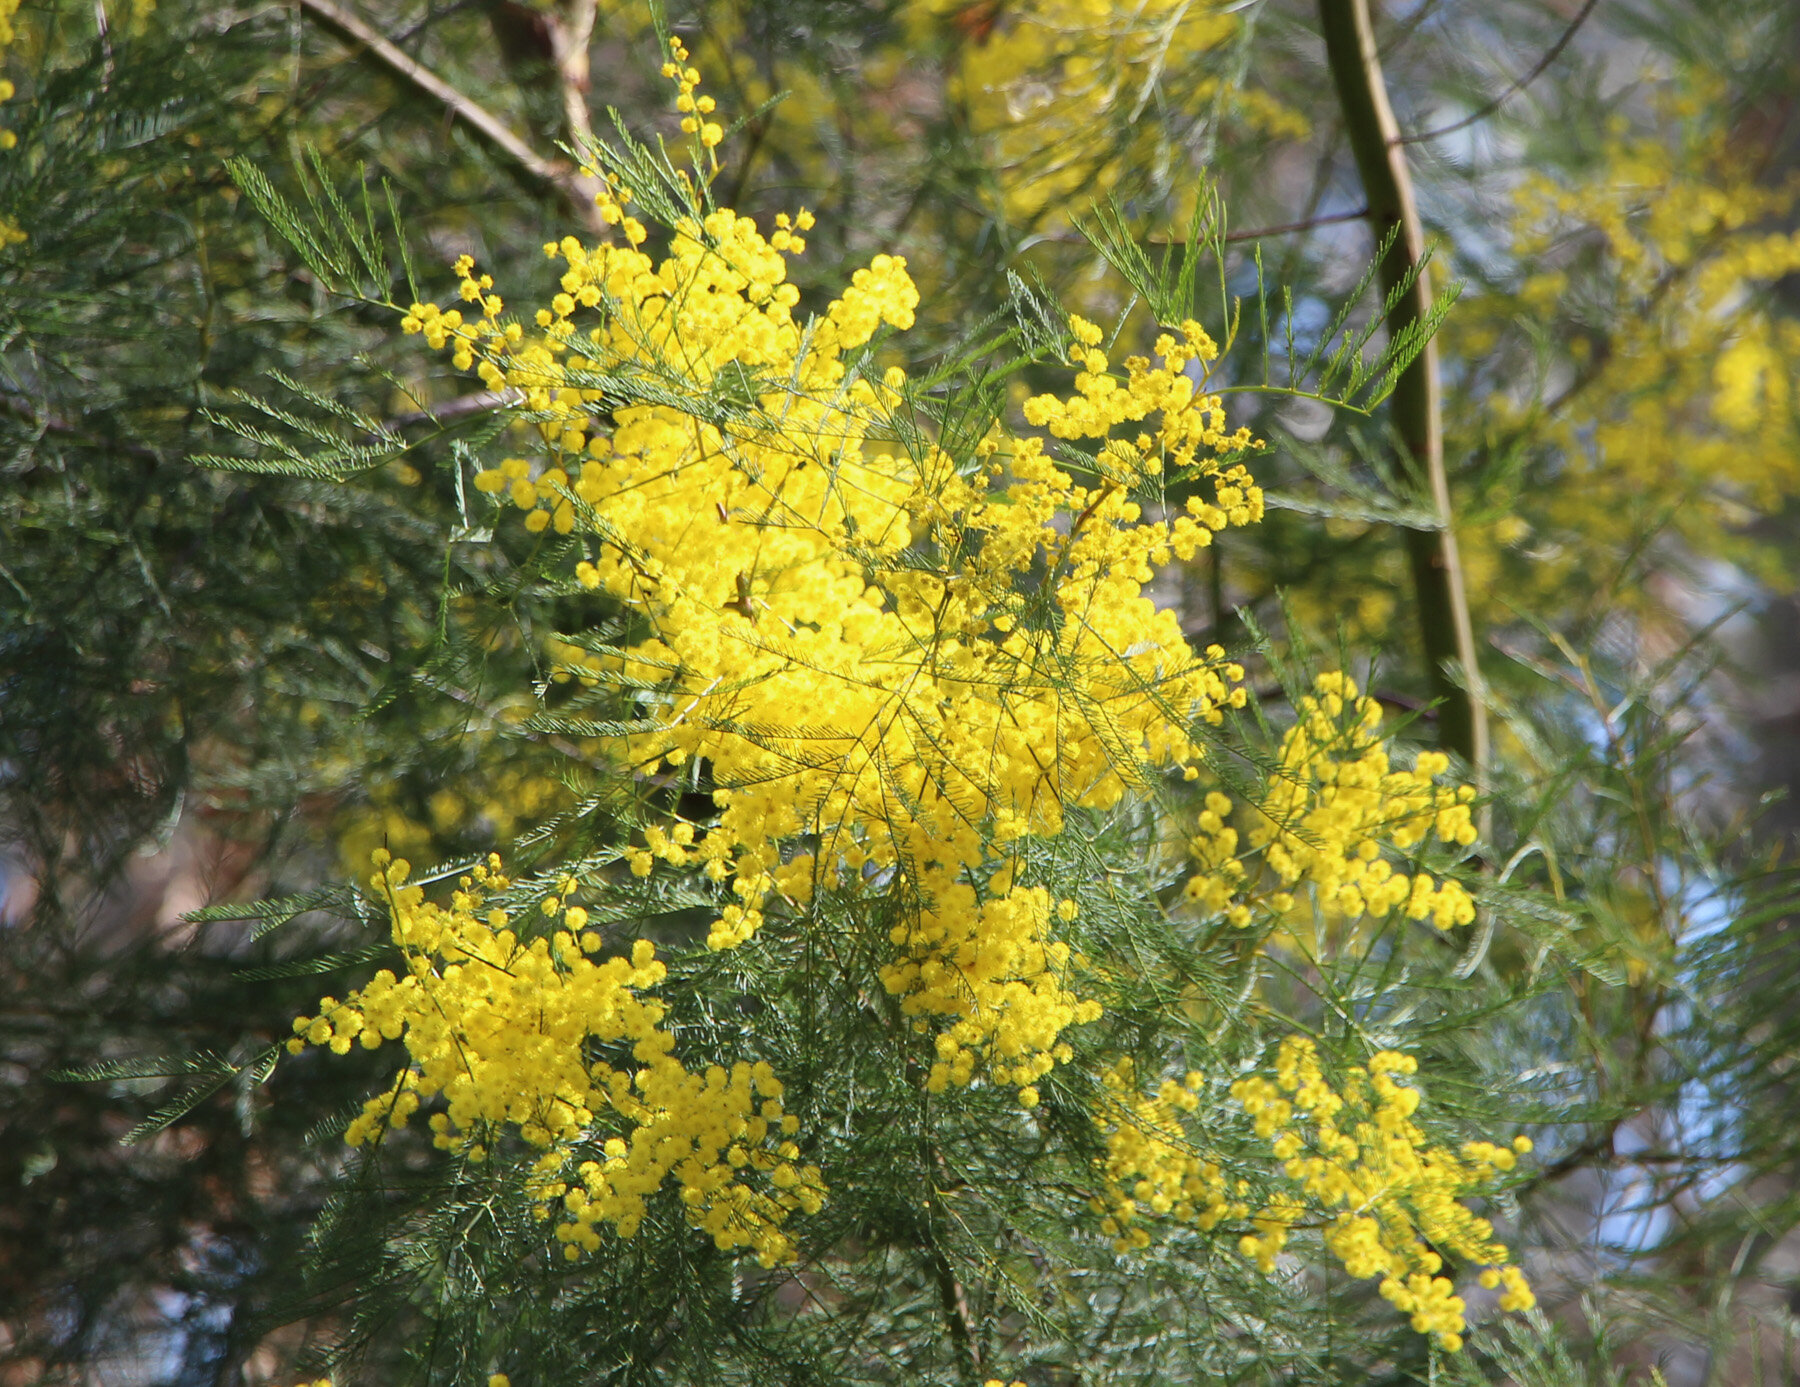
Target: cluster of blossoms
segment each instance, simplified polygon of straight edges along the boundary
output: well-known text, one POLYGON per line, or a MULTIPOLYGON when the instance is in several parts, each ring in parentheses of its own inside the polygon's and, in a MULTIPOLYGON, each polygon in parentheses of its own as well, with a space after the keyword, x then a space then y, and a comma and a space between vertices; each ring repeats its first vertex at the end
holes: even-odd
MULTIPOLYGON (((1139 547, 1135 566, 1116 552, 1119 540, 1106 532, 1139 519, 1140 510, 1130 498, 1131 490, 1166 474, 1191 476, 1209 456, 1246 452, 1258 446, 1246 428, 1227 434, 1222 397, 1198 393, 1190 368, 1209 369, 1219 356, 1218 347, 1197 321, 1183 321, 1179 340, 1169 332, 1159 336, 1154 347, 1160 366, 1140 355, 1126 358, 1124 381, 1111 374, 1099 326, 1075 314, 1070 320, 1076 396, 1066 400, 1048 394, 1026 400, 1023 411, 1027 422, 1065 440, 1101 440, 1102 446, 1095 461, 1104 483, 1082 516, 1086 521, 1102 515, 1114 524, 1097 528, 1087 547, 1111 549, 1110 562, 1138 576, 1173 556, 1185 562, 1211 543, 1215 532, 1260 522, 1263 515, 1262 493, 1242 464, 1211 468, 1216 504, 1194 495, 1165 527, 1143 527, 1134 537, 1139 547), (1133 438, 1112 437, 1113 429, 1141 423, 1155 415, 1155 433, 1139 432, 1133 438)), ((1049 522, 1061 501, 1053 482, 1067 476, 1051 469, 1031 495, 1049 522)), ((1089 557, 1079 542, 1069 550, 1071 563, 1089 557)))
MULTIPOLYGON (((1433 835, 1446 846, 1466 847, 1476 840, 1470 813, 1473 788, 1436 785, 1450 764, 1440 752, 1420 752, 1412 770, 1392 768, 1388 743, 1381 734, 1382 710, 1376 700, 1360 695, 1355 682, 1339 671, 1318 674, 1313 693, 1298 699, 1296 722, 1284 733, 1267 793, 1257 805, 1247 839, 1282 886, 1267 901, 1276 914, 1291 915, 1305 908, 1293 895, 1295 887, 1310 886, 1317 911, 1325 919, 1351 922, 1396 911, 1444 930, 1473 921, 1475 904, 1459 881, 1397 871, 1381 854, 1385 844, 1405 852, 1433 835)), ((1240 925, 1249 924, 1252 912, 1238 897, 1247 875, 1236 830, 1224 822, 1234 806, 1226 795, 1211 793, 1190 846, 1200 869, 1185 887, 1189 900, 1240 925)))
MULTIPOLYGON (((865 356, 878 330, 910 328, 919 297, 900 256, 877 255, 815 321, 796 322, 787 259, 802 252, 809 214, 778 218, 771 234, 725 208, 681 219, 660 262, 641 249, 646 229, 626 212, 632 191, 611 179, 599 202, 625 243, 546 246, 567 265, 560 288, 528 334, 465 260, 462 294, 481 316, 416 304, 402 323, 500 390, 516 392, 546 441, 552 464, 535 473, 523 458, 478 475, 476 485, 526 511, 528 528, 574 536, 586 551, 573 576, 641 618, 647 635, 622 647, 576 653, 562 671, 586 681, 623 683, 661 705, 660 725, 617 748, 635 766, 708 764, 720 816, 701 839, 652 855, 730 886, 707 943, 722 950, 752 939, 772 906, 803 914, 819 890, 872 891, 914 903, 883 979, 920 1026, 937 1032, 936 1088, 986 1075, 1035 1102, 1034 1082, 1065 1054, 1061 1033, 1099 1011, 1070 988, 1068 948, 1053 940, 1048 893, 1020 879, 1015 843, 1061 831, 1067 808, 1117 805, 1144 765, 1190 762, 1200 751, 1185 729, 1243 703, 1242 672, 1216 648, 1196 655, 1169 613, 1142 594, 1158 567, 1261 513, 1261 493, 1232 457, 1249 439, 1226 431, 1218 398, 1197 393, 1189 367, 1218 353, 1196 324, 1158 343, 1161 365, 1133 358, 1123 381, 1107 375, 1092 324, 1071 321, 1082 371, 1074 400, 1033 399, 1025 411, 1063 437, 1097 439, 1112 474, 1090 489, 1047 457, 1042 439, 992 432, 963 464, 919 435, 899 367, 871 375, 865 356), (1166 474, 1211 483, 1212 497, 1169 519, 1147 519, 1131 484, 1166 474)), ((682 98, 698 104, 689 70, 677 69, 682 98)))
POLYGON ((647 1199, 673 1177, 690 1222, 713 1237, 720 1249, 748 1248, 767 1266, 791 1257, 793 1247, 781 1228, 792 1211, 818 1209, 825 1191, 817 1168, 799 1164, 795 1119, 781 1109, 781 1085, 765 1063, 691 1073, 673 1056, 674 1037, 661 1028, 663 1004, 641 996, 666 975, 649 941, 637 940, 628 958, 590 959, 602 944, 581 907, 566 904, 573 881, 540 903, 543 916, 562 925, 550 937, 522 938, 503 908, 486 906, 489 896, 510 888, 497 855, 462 879, 447 908, 427 900, 422 886, 407 884, 409 865, 382 852, 370 885, 388 901, 394 941, 407 960, 404 976, 385 969, 342 1002, 325 997, 316 1016, 297 1018, 290 1049, 322 1044, 337 1053, 402 1040, 410 1059, 387 1091, 371 1099, 345 1135, 353 1147, 407 1123, 423 1103, 441 1098, 445 1107, 428 1120, 437 1146, 485 1160, 488 1143, 509 1127, 539 1152, 531 1188, 542 1218, 561 1210, 557 1233, 571 1259, 600 1245, 595 1225, 605 1222, 629 1238, 645 1216, 647 1199), (593 1159, 579 1159, 609 1125, 626 1133, 605 1139, 593 1159), (591 1059, 588 1048, 597 1043, 613 1058, 591 1059), (573 1178, 558 1178, 573 1163, 573 1178))
POLYGON ((1271 1270, 1292 1226, 1311 1208, 1330 1216, 1323 1241, 1354 1278, 1381 1277, 1381 1294, 1450 1351, 1461 1347, 1465 1306, 1444 1270, 1444 1254, 1484 1268, 1478 1279, 1485 1288, 1502 1288, 1501 1309, 1524 1310, 1536 1302, 1520 1269, 1506 1264, 1509 1250, 1494 1239, 1492 1225, 1458 1201, 1515 1166, 1516 1155, 1531 1151, 1530 1139, 1519 1136, 1510 1147, 1471 1141, 1458 1153, 1430 1144, 1412 1119, 1420 1103, 1419 1091, 1399 1079, 1417 1071, 1413 1057, 1387 1050, 1348 1070, 1339 1088, 1325 1077, 1312 1041, 1290 1036, 1279 1047, 1274 1080, 1256 1075, 1236 1081, 1231 1090, 1279 1160, 1294 1190, 1271 1200, 1257 1220, 1258 1231, 1241 1239, 1242 1253, 1271 1270))
POLYGON ((676 82, 678 91, 676 105, 682 116, 680 124, 683 132, 696 137, 705 149, 712 150, 724 139, 721 125, 705 118, 716 109, 715 99, 708 95, 694 95, 702 77, 696 68, 684 66, 690 55, 678 38, 671 40, 671 61, 664 64, 661 70, 663 76, 676 82))
POLYGON ((1107 1154, 1103 1161, 1104 1197, 1092 1201, 1093 1211, 1102 1215, 1102 1230, 1114 1239, 1114 1250, 1123 1253, 1150 1246, 1151 1234, 1139 1221, 1144 1215, 1167 1216, 1208 1233, 1226 1219, 1241 1220, 1249 1216, 1249 1206, 1229 1190, 1220 1166, 1199 1154, 1183 1129, 1181 1118, 1197 1110, 1204 1077, 1196 1072, 1163 1081, 1154 1095, 1140 1094, 1134 1063, 1127 1057, 1114 1064, 1103 1077, 1115 1106, 1096 1119, 1105 1135, 1107 1154))
POLYGON ((1236 1080, 1230 1091, 1279 1161, 1286 1181, 1251 1203, 1249 1182, 1231 1180, 1184 1127, 1183 1117, 1198 1109, 1205 1076, 1166 1077, 1153 1095, 1142 1094, 1131 1060, 1119 1061, 1105 1077, 1114 1099, 1099 1121, 1107 1148, 1100 1166, 1106 1194, 1092 1203, 1119 1253, 1150 1246, 1149 1219, 1168 1218, 1205 1232, 1228 1220, 1253 1228, 1239 1239, 1240 1252, 1271 1273, 1295 1226, 1312 1214, 1325 1223, 1324 1244, 1354 1278, 1381 1278, 1380 1293, 1450 1351, 1461 1347, 1466 1307, 1444 1270, 1444 1254, 1482 1268, 1476 1279, 1484 1288, 1499 1289, 1502 1310, 1527 1310, 1536 1302, 1520 1268, 1507 1265, 1508 1249, 1494 1239, 1492 1226, 1459 1201, 1488 1187, 1532 1146, 1521 1136, 1509 1147, 1475 1140, 1456 1153, 1430 1144, 1413 1121, 1421 1094, 1398 1078, 1417 1071, 1414 1058, 1387 1050, 1348 1070, 1340 1088, 1327 1081, 1312 1040, 1290 1036, 1279 1046, 1273 1078, 1255 1075, 1236 1080))
MULTIPOLYGON (((1024 420, 1056 439, 1087 444, 1091 483, 1056 462, 1043 438, 996 425, 956 453, 918 409, 901 367, 876 368, 880 333, 911 328, 919 297, 901 256, 877 255, 820 314, 802 321, 788 270, 814 220, 803 210, 768 230, 703 198, 713 110, 678 43, 666 71, 695 141, 695 168, 661 190, 686 207, 656 259, 632 189, 607 172, 597 202, 613 239, 545 245, 564 268, 550 302, 522 323, 467 256, 457 263, 463 308, 414 303, 400 324, 514 402, 545 456, 503 458, 474 482, 560 550, 571 591, 598 592, 624 616, 615 637, 554 642, 555 678, 574 685, 572 708, 633 702, 641 716, 597 734, 603 752, 643 773, 706 768, 715 812, 705 824, 671 816, 619 851, 634 878, 668 869, 718 892, 707 947, 740 949, 766 928, 809 927, 823 896, 890 923, 879 977, 929 1051, 928 1091, 993 1082, 1036 1108, 1041 1078, 1074 1056, 1066 1032, 1102 1012, 1081 990, 1081 959, 1057 933, 1080 909, 1032 879, 1024 844, 1062 834, 1072 811, 1109 811, 1163 768, 1198 776, 1200 729, 1245 704, 1244 671, 1215 646, 1198 653, 1145 591, 1161 568, 1262 517, 1263 495, 1238 457, 1256 446, 1204 386, 1219 349, 1197 322, 1178 324, 1115 372, 1093 322, 1068 320, 1073 393, 1027 399, 1024 420), (1198 491, 1179 510, 1160 503, 1169 481, 1198 491)), ((779 1080, 766 1064, 686 1068, 652 991, 665 975, 648 942, 602 963, 572 876, 541 904, 550 937, 532 937, 486 903, 509 887, 495 858, 438 907, 387 861, 377 877, 409 966, 297 1023, 298 1039, 339 1049, 404 1038, 412 1063, 349 1131, 360 1142, 438 1098, 437 1143, 478 1157, 506 1129, 539 1151, 527 1183, 572 1258, 601 1246, 601 1225, 630 1238, 671 1181, 692 1225, 771 1264, 794 1255, 785 1220, 822 1202, 820 1171, 802 1163, 779 1080)), ((1282 745, 1280 775, 1251 840, 1286 888, 1307 881, 1330 917, 1405 908, 1446 928, 1467 918, 1461 887, 1388 870, 1380 846, 1472 840, 1467 792, 1438 789, 1442 757, 1392 772, 1375 707, 1343 676, 1324 676, 1282 745)), ((1333 1208, 1320 1176, 1253 1207, 1182 1134, 1202 1087, 1197 1074, 1142 1095, 1129 1061, 1111 1069, 1099 1214, 1121 1252, 1147 1244, 1143 1220, 1165 1214, 1202 1229, 1248 1219, 1255 1260, 1267 1266, 1309 1199, 1333 1208)), ((1434 1151, 1419 1159, 1426 1174, 1376 1188, 1402 1157, 1333 1153, 1413 1222, 1379 1216, 1386 1237, 1460 1235, 1456 1256, 1480 1241, 1454 1196, 1471 1185, 1474 1154, 1448 1179, 1434 1151)), ((1401 1243, 1384 1264, 1399 1304, 1450 1342, 1423 1255, 1401 1243)), ((1227 797, 1211 794, 1200 828, 1227 897, 1242 880, 1227 797)), ((1296 1108, 1335 1135, 1320 1102, 1273 1098, 1287 1124, 1296 1108)), ((1393 1129, 1417 1153, 1416 1128, 1393 1129)))

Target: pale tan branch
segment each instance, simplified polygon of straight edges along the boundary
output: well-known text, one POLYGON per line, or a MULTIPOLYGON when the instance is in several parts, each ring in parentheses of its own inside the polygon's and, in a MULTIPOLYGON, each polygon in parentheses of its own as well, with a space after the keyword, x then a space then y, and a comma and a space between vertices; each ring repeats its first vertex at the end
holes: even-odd
MULTIPOLYGON (((590 48, 597 19, 598 0, 573 0, 571 15, 566 19, 554 14, 547 16, 555 66, 558 74, 565 122, 571 144, 584 157, 595 144, 590 112, 586 97, 590 81, 590 48)), ((599 186, 597 181, 578 172, 574 177, 584 202, 590 206, 599 186)))
POLYGON ((574 0, 572 13, 568 19, 552 16, 550 28, 555 63, 561 85, 565 117, 569 132, 578 149, 584 150, 592 144, 593 132, 586 96, 590 80, 590 47, 597 19, 598 0, 574 0))
POLYGON ((419 89, 443 104, 531 175, 564 193, 587 223, 596 225, 591 198, 578 185, 581 181, 574 170, 544 157, 488 110, 399 48, 371 25, 332 0, 296 0, 301 9, 364 46, 371 56, 419 89))

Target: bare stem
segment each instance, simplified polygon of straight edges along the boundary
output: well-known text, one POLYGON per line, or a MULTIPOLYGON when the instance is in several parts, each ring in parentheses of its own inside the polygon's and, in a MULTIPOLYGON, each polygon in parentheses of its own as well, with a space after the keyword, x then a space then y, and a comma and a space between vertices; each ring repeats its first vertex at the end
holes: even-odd
MULTIPOLYGON (((1429 342, 1397 381, 1392 394, 1392 418, 1415 481, 1428 495, 1439 524, 1435 531, 1405 531, 1432 693, 1441 702, 1440 733, 1443 744, 1459 753, 1479 774, 1488 758, 1488 726, 1472 626, 1454 527, 1444 456, 1439 365, 1435 340, 1429 342), (1451 673, 1452 661, 1461 666, 1461 683, 1451 673)), ((1378 242, 1397 226, 1400 231, 1381 266, 1381 281, 1388 295, 1412 276, 1412 288, 1397 299, 1386 320, 1391 341, 1427 315, 1431 291, 1421 268, 1425 241, 1413 194, 1400 131, 1391 108, 1379 62, 1367 0, 1320 0, 1320 17, 1329 63, 1378 242)))

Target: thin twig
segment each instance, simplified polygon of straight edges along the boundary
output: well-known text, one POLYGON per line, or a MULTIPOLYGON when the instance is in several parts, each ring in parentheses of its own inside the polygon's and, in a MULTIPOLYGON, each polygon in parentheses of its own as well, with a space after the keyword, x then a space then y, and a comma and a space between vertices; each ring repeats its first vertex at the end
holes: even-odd
POLYGON ((1352 211, 1316 216, 1288 224, 1229 233, 1221 239, 1228 243, 1255 240, 1310 230, 1316 227, 1360 220, 1370 215, 1367 206, 1352 211))
POLYGON ((403 413, 387 420, 386 427, 390 430, 421 424, 444 424, 476 414, 485 413, 518 403, 520 398, 515 391, 509 390, 504 392, 483 391, 461 396, 430 408, 403 413))
POLYGON ((535 742, 550 747, 564 756, 587 765, 594 765, 594 758, 570 741, 555 734, 539 732, 507 721, 478 697, 422 670, 414 674, 415 681, 425 688, 447 696, 469 708, 481 718, 487 730, 535 742))
POLYGON ((369 24, 331 0, 297 0, 300 8, 363 45, 373 57, 424 92, 443 103, 532 176, 564 193, 584 218, 597 227, 590 198, 583 198, 573 171, 542 156, 488 110, 404 52, 369 24))
MULTIPOLYGON (((1221 238, 1224 243, 1238 243, 1303 232, 1322 226, 1358 221, 1369 216, 1369 208, 1362 207, 1351 211, 1322 215, 1286 224, 1258 228, 1230 233, 1221 238)), ((1088 244, 1086 238, 1075 232, 1058 232, 1031 237, 1033 242, 1088 244)), ((1144 237, 1145 243, 1151 245, 1184 244, 1185 238, 1156 234, 1144 237)))
POLYGON ((1449 125, 1401 138, 1398 142, 1404 144, 1425 142, 1461 130, 1490 116, 1512 97, 1525 89, 1555 61, 1598 5, 1599 0, 1585 0, 1584 4, 1555 43, 1526 74, 1510 83, 1500 94, 1468 116, 1449 125))
POLYGON ((110 36, 110 25, 105 0, 94 0, 94 13, 97 36, 101 45, 103 58, 102 91, 108 91, 113 74, 113 51, 110 36))

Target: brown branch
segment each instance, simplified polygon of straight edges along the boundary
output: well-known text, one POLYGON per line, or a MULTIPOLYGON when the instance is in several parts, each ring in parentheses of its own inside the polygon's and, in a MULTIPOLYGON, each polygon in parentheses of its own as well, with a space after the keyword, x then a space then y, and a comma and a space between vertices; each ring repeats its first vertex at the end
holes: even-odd
POLYGON ((395 416, 386 421, 386 427, 391 430, 421 424, 445 424, 470 416, 517 404, 520 397, 512 389, 504 392, 482 391, 458 397, 433 407, 404 413, 395 416))
POLYGON ((1496 112, 1507 101, 1530 85, 1556 60, 1598 5, 1598 0, 1587 0, 1555 43, 1525 75, 1513 81, 1496 97, 1468 116, 1447 126, 1401 138, 1397 143, 1406 144, 1425 142, 1463 129, 1482 120, 1496 112))
MULTIPOLYGON (((1369 208, 1363 207, 1348 212, 1327 214, 1286 224, 1256 228, 1230 233, 1220 239, 1225 243, 1237 243, 1307 231, 1317 227, 1360 220, 1369 216, 1369 208)), ((1056 232, 1040 234, 1030 238, 1034 242, 1077 244, 1092 244, 1078 232, 1056 232)), ((1145 245, 1177 245, 1185 243, 1185 238, 1156 234, 1144 236, 1145 245)))
MULTIPOLYGON (((927 1136, 923 1153, 927 1164, 927 1195, 922 1208, 921 1244, 930 1268, 942 1313, 946 1319, 960 1387, 975 1387, 981 1380, 981 1347, 974 1319, 965 1289, 938 1240, 938 1204, 956 1188, 948 1163, 927 1136), (946 1182, 940 1187, 932 1171, 942 1172, 946 1182)), ((929 1123, 929 1095, 920 1094, 925 1103, 925 1121, 929 1123)))
POLYGON ((958 1361, 958 1369, 967 1383, 978 1382, 981 1365, 981 1354, 966 1293, 935 1239, 931 1238, 927 1245, 927 1255, 931 1264, 941 1307, 946 1317, 952 1342, 958 1361))
POLYGON ((1311 217, 1297 222, 1230 233, 1221 239, 1227 244, 1307 231, 1317 227, 1359 220, 1369 216, 1369 208, 1363 207, 1352 211, 1311 217))
POLYGON ((296 0, 301 9, 364 46, 368 53, 389 69, 446 106, 533 177, 563 193, 592 230, 600 226, 589 195, 584 197, 579 178, 566 166, 546 159, 488 110, 404 52, 373 27, 332 0, 296 0))
MULTIPOLYGON (((1479 777, 1488 757, 1488 730, 1472 626, 1454 527, 1445 465, 1438 353, 1431 339, 1396 381, 1391 398, 1391 417, 1415 483, 1428 495, 1440 528, 1405 531, 1430 687, 1441 706, 1440 733, 1444 745, 1460 753, 1479 777), (1449 672, 1452 661, 1461 665, 1462 685, 1449 672)), ((1423 271, 1424 235, 1379 61, 1367 0, 1320 0, 1319 8, 1328 61, 1378 241, 1398 231, 1380 267, 1383 289, 1394 301, 1386 322, 1391 342, 1426 319, 1431 307, 1430 285, 1423 271)))

